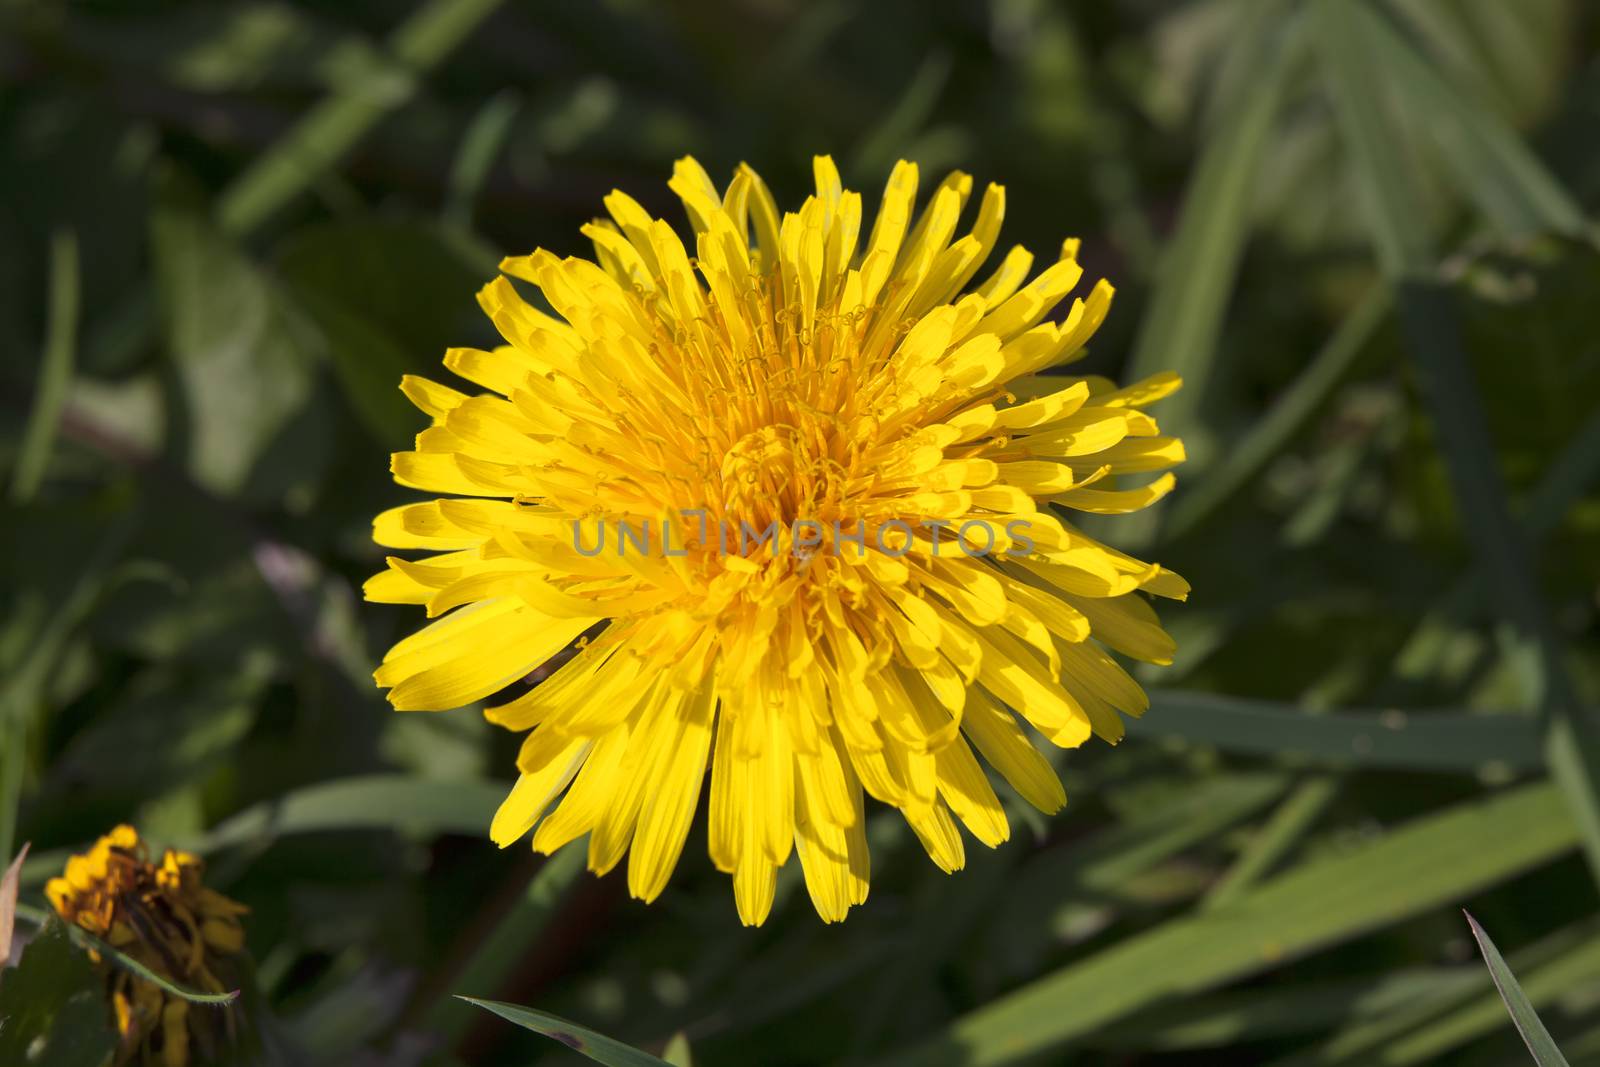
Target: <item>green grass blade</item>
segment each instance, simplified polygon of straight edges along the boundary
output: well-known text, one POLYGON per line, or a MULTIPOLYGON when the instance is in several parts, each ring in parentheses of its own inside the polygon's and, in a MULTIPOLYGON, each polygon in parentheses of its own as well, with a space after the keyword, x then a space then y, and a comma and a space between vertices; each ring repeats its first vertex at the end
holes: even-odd
POLYGON ((1250 66, 1261 72, 1227 115, 1207 147, 1185 191, 1182 208, 1131 356, 1131 378, 1139 378, 1162 371, 1175 371, 1185 379, 1184 388, 1163 403, 1160 414, 1164 430, 1186 437, 1194 460, 1204 462, 1207 450, 1196 437, 1194 420, 1216 362, 1216 347, 1247 237, 1255 182, 1284 96, 1287 77, 1302 40, 1297 19, 1284 30, 1282 9, 1274 3, 1258 3, 1241 46, 1251 52, 1250 66))
MULTIPOLYGON (((1503 1030, 1507 1013, 1486 968, 1474 962, 1444 970, 1434 983, 1388 1005, 1385 1010, 1346 1020, 1344 1025, 1316 1045, 1273 1061, 1271 1067, 1365 1067, 1379 1060, 1387 1065, 1429 1064, 1468 1043, 1503 1030)), ((1511 964, 1522 977, 1521 984, 1535 1006, 1550 1004, 1571 990, 1600 976, 1600 946, 1594 921, 1587 920, 1559 930, 1514 953, 1511 964)))
POLYGON ((1235 901, 1275 868, 1327 809, 1338 794, 1340 779, 1331 775, 1314 775, 1299 783, 1290 794, 1271 814, 1262 827, 1251 839, 1232 866, 1212 887, 1203 902, 1206 908, 1223 907, 1235 901))
POLYGON ((1581 208, 1514 131, 1505 125, 1491 110, 1463 96, 1394 27, 1363 4, 1351 4, 1351 17, 1359 22, 1359 31, 1397 93, 1448 165, 1461 188, 1507 236, 1520 237, 1552 231, 1575 237, 1582 235, 1587 227, 1581 208))
POLYGON ((1534 1009, 1529 999, 1492 940, 1475 918, 1468 911, 1465 915, 1493 979, 1496 989, 1504 1002, 1518 1031, 1539 1067, 1568 1067, 1567 1062, 1534 1009))
POLYGON ((525 1029, 541 1034, 568 1046, 592 1061, 611 1067, 668 1067, 666 1061, 608 1037, 553 1015, 501 1002, 458 996, 461 1000, 489 1011, 525 1029))
POLYGON ((1413 1005, 1426 998, 1478 989, 1477 976, 1460 967, 1410 968, 1378 976, 1308 980, 1220 992, 1159 1005, 1106 1029, 1095 1037, 1096 1046, 1131 1050, 1156 1051, 1230 1048, 1241 1044, 1313 1032, 1352 1022, 1362 1023, 1389 1016, 1399 1007, 1413 1005))
POLYGON ((1342 322, 1292 385, 1279 396, 1270 409, 1239 442, 1231 444, 1215 465, 1187 492, 1174 500, 1166 533, 1177 538, 1199 526, 1259 475, 1269 462, 1277 458, 1348 374, 1387 315, 1391 304, 1386 286, 1375 286, 1342 322))
POLYGON ((1152 712, 1127 724, 1133 738, 1177 738, 1234 753, 1270 756, 1330 767, 1375 767, 1475 774, 1490 766, 1522 771, 1541 769, 1544 761, 1539 724, 1532 717, 1448 711, 1402 712, 1395 709, 1377 710, 1348 709, 1337 713, 1311 714, 1293 705, 1158 688, 1151 691, 1152 712))
POLYGON ((1192 995, 1443 905, 1450 904, 1567 852, 1577 836, 1554 787, 1535 785, 1505 792, 1415 820, 1354 851, 1305 864, 1253 890, 1230 906, 1178 919, 1126 939, 1089 958, 1050 974, 959 1018, 944 1032, 890 1060, 894 1064, 979 1066, 1016 1062, 1057 1048, 1165 997, 1192 995))
POLYGON ((1187 850, 1219 836, 1281 796, 1289 778, 1281 773, 1213 775, 1198 781, 1171 802, 1063 847, 1045 850, 1008 875, 1004 910, 993 914, 983 938, 997 958, 1031 959, 1042 930, 1058 929, 1069 912, 1088 903, 1117 898, 1131 881, 1187 850))
POLYGON ((1450 292, 1430 283, 1407 283, 1401 295, 1402 320, 1427 404, 1437 429, 1465 531, 1497 612, 1510 626, 1502 635, 1503 653, 1513 665, 1523 698, 1544 716, 1546 757, 1553 777, 1565 793, 1580 828, 1592 873, 1600 879, 1600 728, 1591 709, 1583 708, 1565 665, 1561 645, 1541 598, 1528 545, 1511 517, 1498 472, 1497 460, 1461 341, 1457 316, 1450 292))
POLYGON ((473 203, 489 174, 496 158, 505 146, 522 105, 519 95, 513 90, 505 89, 493 96, 481 107, 464 134, 449 174, 449 191, 444 213, 445 222, 463 228, 472 226, 473 203))
POLYGON ((32 499, 41 484, 50 456, 75 361, 80 297, 80 273, 76 236, 68 230, 55 233, 51 244, 49 302, 45 349, 33 405, 21 444, 11 487, 12 501, 22 503, 32 499))
POLYGON ((459 833, 483 836, 508 787, 492 782, 431 780, 399 775, 375 775, 319 783, 254 806, 225 820, 193 844, 200 852, 291 834, 352 829, 401 829, 422 834, 459 833))
POLYGON ((1431 237, 1416 206, 1423 201, 1388 102, 1383 93, 1383 72, 1360 28, 1365 0, 1314 0, 1312 5, 1320 65, 1327 80, 1338 124, 1356 167, 1356 172, 1372 231, 1372 239, 1385 274, 1392 279, 1425 272, 1432 268, 1431 237))
POLYGON ((218 219, 224 231, 243 235, 255 228, 324 175, 383 118, 413 97, 418 77, 437 64, 499 6, 500 0, 429 0, 390 36, 389 51, 397 66, 378 70, 322 101, 232 183, 218 203, 218 219))
MULTIPOLYGON (((72 924, 61 924, 78 947, 96 952, 120 968, 158 987, 170 995, 192 1003, 212 1005, 229 1005, 240 996, 239 990, 213 994, 191 989, 166 978, 82 928, 72 924)), ((18 903, 16 916, 42 928, 48 923, 61 921, 52 911, 18 903)))
MULTIPOLYGON (((422 835, 454 833, 485 837, 491 819, 509 787, 491 782, 435 780, 402 775, 373 775, 327 781, 298 789, 238 812, 196 838, 181 843, 203 854, 237 846, 263 847, 280 836, 343 830, 391 830, 422 835)), ((70 852, 66 849, 32 855, 22 873, 23 884, 33 885, 61 869, 70 852)))

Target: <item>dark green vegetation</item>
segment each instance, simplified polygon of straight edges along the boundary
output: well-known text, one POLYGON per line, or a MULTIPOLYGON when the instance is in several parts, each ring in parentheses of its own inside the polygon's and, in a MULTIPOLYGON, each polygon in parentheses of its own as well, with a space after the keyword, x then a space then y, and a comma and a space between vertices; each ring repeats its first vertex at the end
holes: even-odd
MULTIPOLYGON (((125 5, 10 1, 0 12, 0 861, 33 843, 20 877, 24 937, 65 854, 121 821, 206 854, 213 882, 245 904, 253 975, 237 1008, 264 1038, 269 1063, 526 1064, 577 1055, 451 996, 466 993, 574 1019, 567 1044, 614 1039, 698 1063, 1499 1064, 1531 1062, 1459 909, 1471 907, 1571 1064, 1600 1064, 1600 715, 1600 252, 1600 11, 1580 0, 1266 0, 940 3, 547 3, 458 0, 125 5), (394 386, 402 372, 436 374, 444 347, 491 340, 472 298, 501 253, 585 251, 578 229, 616 186, 672 219, 682 215, 665 184, 674 157, 691 151, 719 178, 748 159, 791 207, 808 191, 811 153, 827 151, 870 203, 897 155, 1008 185, 1008 238, 1048 255, 1069 232, 1121 292, 1087 368, 1124 377, 1177 368, 1190 385, 1155 410, 1192 455, 1161 514, 1108 520, 1102 533, 1180 570, 1196 589, 1188 604, 1162 608, 1181 651, 1129 741, 1060 755, 1070 806, 1049 822, 1013 806, 1013 841, 945 878, 894 816, 875 821, 872 899, 840 928, 820 925, 790 864, 770 923, 745 931, 696 831, 669 892, 648 910, 569 851, 549 861, 486 841, 517 742, 472 713, 393 714, 370 682, 372 663, 419 613, 359 603, 359 582, 382 564, 366 533, 377 510, 415 497, 389 484, 385 458, 423 424, 394 386)), ((31 1025, 52 1064, 94 1063, 101 1052, 70 943, 49 933, 0 982, 0 1049, 31 1025)))

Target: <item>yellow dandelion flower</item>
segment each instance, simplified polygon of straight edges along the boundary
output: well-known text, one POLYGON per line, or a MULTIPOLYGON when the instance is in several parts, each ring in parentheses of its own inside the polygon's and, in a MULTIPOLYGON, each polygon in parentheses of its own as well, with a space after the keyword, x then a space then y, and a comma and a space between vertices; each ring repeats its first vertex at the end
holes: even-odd
POLYGON ((917 166, 897 164, 872 227, 864 235, 862 196, 844 189, 831 159, 816 158, 816 194, 781 216, 765 183, 744 165, 721 192, 694 159, 679 160, 669 185, 686 206, 693 245, 621 191, 604 199, 610 218, 583 226, 596 258, 561 258, 545 250, 506 260, 479 300, 506 343, 490 351, 451 349, 443 362, 477 392, 407 377, 401 388, 433 422, 391 465, 399 483, 448 497, 387 510, 374 523, 379 544, 435 553, 423 560, 394 559, 365 586, 369 600, 422 605, 436 621, 394 646, 375 675, 397 709, 447 709, 491 697, 548 663, 543 681, 486 712, 492 722, 528 734, 518 756, 519 778, 490 828, 502 848, 533 830, 533 848, 548 853, 587 834, 589 867, 603 874, 629 854, 628 889, 646 902, 660 894, 677 862, 709 770, 709 856, 732 880, 742 921, 758 925, 772 906, 775 872, 796 852, 818 914, 834 922, 868 895, 863 793, 900 810, 941 869, 964 865, 958 821, 989 847, 1007 839, 1008 823, 974 749, 1028 801, 1050 813, 1064 804, 1064 790, 1017 716, 1059 747, 1122 736, 1120 713, 1141 714, 1148 700, 1107 649, 1161 664, 1174 650, 1144 594, 1183 599, 1188 586, 1175 574, 1100 544, 1071 523, 1071 512, 1124 513, 1149 505, 1173 486, 1170 473, 1132 488, 1120 478, 1172 467, 1184 452, 1143 409, 1180 385, 1166 374, 1120 389, 1105 379, 1041 374, 1081 356, 1113 296, 1103 280, 1054 319, 1049 317, 1082 277, 1076 239, 1030 281, 1032 254, 1016 246, 974 285, 998 238, 1005 192, 989 185, 970 233, 953 240, 973 179, 951 173, 916 217, 917 166), (510 278, 536 286, 554 315, 534 306, 510 278))
MULTIPOLYGON (((220 993, 226 990, 217 974, 224 958, 243 949, 243 934, 239 919, 248 909, 202 884, 203 862, 190 853, 168 849, 157 864, 149 860, 146 846, 132 826, 120 825, 98 840, 88 853, 69 857, 63 876, 48 881, 45 895, 63 920, 85 929, 168 980, 202 992, 220 993)), ((191 1015, 186 1001, 170 996, 154 983, 118 968, 108 972, 115 1022, 121 1038, 117 1063, 141 1057, 141 1062, 183 1067, 189 1062, 191 1036, 200 1029, 201 1020, 191 1015)))

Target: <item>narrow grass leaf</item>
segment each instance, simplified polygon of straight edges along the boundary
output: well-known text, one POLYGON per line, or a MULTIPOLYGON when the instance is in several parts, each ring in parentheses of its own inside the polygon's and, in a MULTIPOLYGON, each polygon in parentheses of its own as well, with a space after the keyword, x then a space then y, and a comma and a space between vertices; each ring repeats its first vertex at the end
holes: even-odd
POLYGON ((136 959, 115 948, 100 938, 76 925, 61 923, 52 911, 18 903, 16 907, 16 916, 37 926, 61 925, 74 943, 84 950, 93 951, 108 959, 116 966, 158 987, 167 994, 192 1003, 211 1005, 229 1005, 240 996, 239 990, 213 994, 194 990, 165 978, 136 959))
POLYGON ((481 107, 464 133, 449 174, 449 192, 444 211, 445 222, 467 229, 472 223, 473 203, 492 169, 495 160, 505 146, 522 105, 520 97, 513 89, 502 89, 481 107))
POLYGON ((1567 1062, 1557 1047, 1526 994, 1490 937, 1470 912, 1465 912, 1466 918, 1483 955, 1497 990, 1510 1013, 1513 1022, 1539 1067, 1568 1067, 1567 1062))
POLYGON ((1543 604, 1528 548, 1512 519, 1498 471, 1498 462, 1461 338, 1459 317, 1450 292, 1431 278, 1433 266, 1428 236, 1419 224, 1421 200, 1405 178, 1401 134, 1377 98, 1382 73, 1365 28, 1373 17, 1362 2, 1315 1, 1320 46, 1334 96, 1335 108, 1368 195, 1372 239, 1385 273, 1397 285, 1401 322, 1451 478, 1464 531, 1491 590, 1494 605, 1510 627, 1505 649, 1527 703, 1545 717, 1545 759, 1573 809, 1592 874, 1600 880, 1600 724, 1590 710, 1580 707, 1555 630, 1543 604))
POLYGON ((1131 936, 1091 957, 1056 971, 955 1020, 947 1029, 888 1061, 897 1064, 983 1066, 1016 1062, 1060 1047, 1166 997, 1192 995, 1432 909, 1458 901, 1567 852, 1577 836, 1555 788, 1541 784, 1512 790, 1420 818, 1352 851, 1304 864, 1250 892, 1231 906, 1184 917, 1131 936))
MULTIPOLYGON (((1378 1060, 1391 1067, 1435 1063, 1455 1049, 1504 1029, 1507 1012, 1486 968, 1470 963, 1442 977, 1437 986, 1418 990, 1416 995, 1373 1017, 1353 1019, 1317 1045, 1274 1061, 1270 1067, 1365 1067, 1378 1060)), ((1576 988, 1600 978, 1600 942, 1594 922, 1587 920, 1561 929, 1514 953, 1508 966, 1514 969, 1529 1000, 1535 1007, 1550 1004, 1576 988)))
POLYGON ((1286 31, 1278 4, 1258 3, 1238 46, 1250 52, 1250 68, 1260 71, 1247 93, 1240 94, 1204 152, 1185 191, 1180 216, 1159 274, 1150 307, 1142 321, 1131 359, 1130 376, 1135 379, 1168 369, 1184 377, 1185 387, 1165 402, 1161 412, 1163 427, 1186 438, 1196 459, 1203 462, 1205 449, 1195 450, 1194 416, 1212 374, 1223 320, 1247 237, 1256 176, 1270 140, 1270 132, 1281 107, 1291 61, 1300 53, 1300 21, 1292 18, 1286 31))
POLYGON ((461 1000, 489 1011, 517 1025, 560 1042, 591 1060, 609 1067, 668 1067, 666 1061, 596 1032, 556 1016, 506 1003, 458 995, 461 1000))
POLYGON ((1392 308, 1387 286, 1374 286, 1345 318, 1307 366, 1241 440, 1231 443, 1225 452, 1192 489, 1174 499, 1165 533, 1174 539, 1194 529, 1216 513, 1243 488, 1252 483, 1273 458, 1278 457, 1347 376, 1392 308))
POLYGON ((1272 871, 1314 825, 1338 795, 1340 780, 1334 775, 1320 774, 1310 776, 1295 786, 1292 792, 1271 814, 1259 831, 1254 834, 1233 864, 1211 889, 1203 902, 1206 908, 1222 907, 1236 900, 1272 871))
POLYGON ((77 240, 72 231, 60 231, 54 235, 51 243, 49 297, 45 347, 33 404, 19 450, 11 488, 12 501, 22 503, 32 499, 41 484, 51 453, 75 362, 80 296, 80 276, 77 240))
POLYGON ((1336 120, 1353 160, 1371 227, 1373 242, 1385 274, 1393 279, 1431 270, 1430 236, 1416 205, 1423 202, 1394 116, 1384 93, 1383 72, 1362 34, 1359 18, 1367 0, 1312 0, 1319 62, 1330 89, 1336 120))
POLYGON ((1592 709, 1584 708, 1565 664, 1559 635, 1544 605, 1528 544, 1512 518, 1499 473, 1498 462, 1462 343, 1458 315, 1450 292, 1434 283, 1410 282, 1401 286, 1401 319, 1425 399, 1438 432, 1464 530, 1491 595, 1490 603, 1509 627, 1499 635, 1524 700, 1543 715, 1546 760, 1553 776, 1567 797, 1581 831, 1592 874, 1600 880, 1600 729, 1592 709))
POLYGON ((1152 690, 1152 714, 1129 722, 1128 733, 1133 738, 1176 738, 1236 753, 1292 759, 1329 767, 1367 767, 1475 774, 1490 766, 1517 771, 1539 770, 1544 763, 1539 722, 1529 716, 1437 710, 1403 712, 1395 709, 1354 709, 1313 715, 1294 705, 1175 690, 1152 690))
POLYGON ((430 780, 400 775, 374 775, 325 782, 299 789, 239 812, 205 834, 195 845, 204 852, 261 839, 310 832, 361 829, 394 829, 423 834, 456 833, 484 834, 506 791, 503 785, 491 782, 430 780))
POLYGON ((218 222, 232 234, 248 233, 331 170, 338 161, 381 120, 414 96, 418 77, 436 65, 499 6, 500 0, 429 0, 390 35, 388 49, 396 64, 375 70, 333 94, 314 107, 268 151, 260 155, 228 188, 218 204, 218 222))
POLYGON ((1362 3, 1346 5, 1366 48, 1375 57, 1419 127, 1431 139, 1463 190, 1506 235, 1519 238, 1552 231, 1575 237, 1582 235, 1587 227, 1580 207, 1519 136, 1489 109, 1463 95, 1382 17, 1362 3))
POLYGON ((1369 1021, 1444 991, 1477 991, 1476 975, 1456 966, 1407 969, 1373 977, 1316 979, 1215 993, 1156 1006, 1108 1028, 1094 1039, 1100 1047, 1161 1051, 1221 1048, 1318 1031, 1343 1023, 1369 1021))

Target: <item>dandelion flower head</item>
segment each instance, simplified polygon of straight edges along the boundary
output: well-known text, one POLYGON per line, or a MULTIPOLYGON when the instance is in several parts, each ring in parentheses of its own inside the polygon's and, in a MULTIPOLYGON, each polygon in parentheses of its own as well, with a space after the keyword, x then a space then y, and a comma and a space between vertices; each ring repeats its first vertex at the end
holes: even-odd
POLYGON ((961 827, 989 847, 1008 837, 1008 822, 979 756, 1024 799, 1050 813, 1066 801, 1059 779, 1029 734, 1063 747, 1123 736, 1122 714, 1142 714, 1148 699, 1111 652, 1164 664, 1174 651, 1148 597, 1185 598, 1184 580, 1089 537, 1073 516, 1134 512, 1166 494, 1183 450, 1144 409, 1180 385, 1169 373, 1120 388, 1104 378, 1049 373, 1081 357, 1112 302, 1105 280, 1062 307, 1083 276, 1075 239, 1039 271, 1021 246, 995 256, 1006 196, 998 184, 983 191, 969 233, 955 236, 974 182, 959 171, 943 179, 917 214, 918 167, 897 164, 868 230, 860 194, 845 190, 830 158, 815 159, 815 193, 787 214, 747 165, 721 190, 694 159, 679 160, 669 184, 687 210, 687 237, 619 190, 604 199, 609 217, 583 227, 592 259, 542 251, 506 260, 479 300, 505 342, 492 350, 451 349, 443 361, 470 389, 408 377, 401 388, 433 422, 391 465, 399 483, 441 496, 387 511, 374 522, 379 544, 428 555, 393 559, 365 586, 369 600, 424 606, 432 623, 394 646, 375 675, 398 710, 448 709, 497 696, 488 718, 525 736, 517 781, 490 828, 502 848, 533 830, 533 848, 548 853, 586 835, 589 867, 602 874, 628 856, 628 889, 646 902, 661 893, 681 855, 707 776, 709 858, 731 877, 740 918, 757 925, 772 908, 776 871, 796 854, 818 914, 835 922, 868 893, 865 795, 900 810, 936 865, 953 872, 965 862, 961 827))

